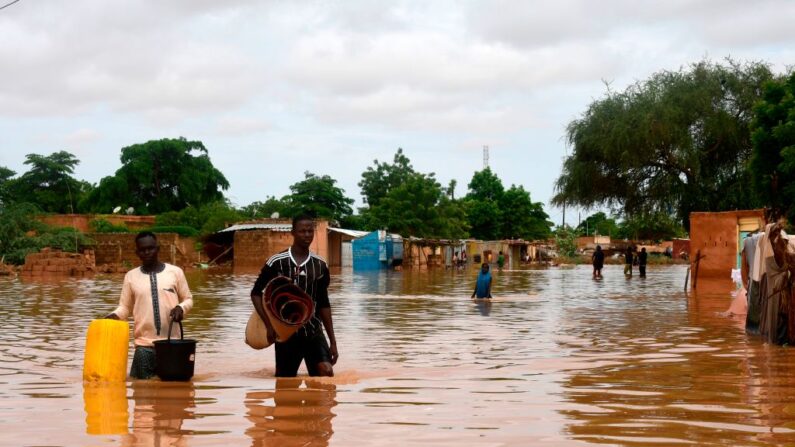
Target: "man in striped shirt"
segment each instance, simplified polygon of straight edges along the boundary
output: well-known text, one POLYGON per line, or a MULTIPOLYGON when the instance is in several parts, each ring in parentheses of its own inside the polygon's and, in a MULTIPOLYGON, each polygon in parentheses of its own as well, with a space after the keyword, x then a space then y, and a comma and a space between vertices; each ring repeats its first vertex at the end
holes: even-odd
POLYGON ((301 215, 293 218, 292 227, 293 245, 286 250, 271 256, 263 267, 251 292, 251 298, 255 308, 267 327, 269 340, 275 339, 275 333, 262 306, 262 293, 268 282, 279 275, 286 276, 307 293, 315 301, 315 315, 287 341, 275 343, 276 377, 295 377, 303 360, 310 376, 333 376, 333 366, 338 359, 338 355, 328 294, 330 275, 326 262, 316 254, 309 252, 309 248, 314 238, 315 224, 312 218, 306 215, 301 215), (323 331, 324 327, 328 338, 328 343, 323 331))

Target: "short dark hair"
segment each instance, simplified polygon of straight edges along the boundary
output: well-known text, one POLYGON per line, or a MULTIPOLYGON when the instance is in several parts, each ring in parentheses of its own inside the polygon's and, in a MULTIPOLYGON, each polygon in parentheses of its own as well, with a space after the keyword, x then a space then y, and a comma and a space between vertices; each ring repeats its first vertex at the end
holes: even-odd
POLYGON ((300 213, 293 217, 292 222, 292 228, 295 228, 297 223, 301 221, 310 221, 314 223, 314 217, 307 213, 300 213))
POLYGON ((153 232, 149 231, 141 231, 136 235, 135 240, 136 243, 140 240, 147 237, 150 237, 157 241, 157 237, 153 232))

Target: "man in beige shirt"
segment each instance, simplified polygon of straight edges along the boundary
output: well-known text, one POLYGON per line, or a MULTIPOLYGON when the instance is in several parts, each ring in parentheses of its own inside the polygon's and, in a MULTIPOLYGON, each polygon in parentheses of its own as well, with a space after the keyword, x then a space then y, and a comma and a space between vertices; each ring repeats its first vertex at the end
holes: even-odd
MULTIPOLYGON (((107 318, 125 320, 132 315, 134 322, 134 335, 135 351, 131 368, 130 377, 138 379, 147 379, 155 375, 155 359, 153 341, 168 338, 169 318, 175 322, 180 322, 193 306, 192 297, 183 270, 176 266, 160 262, 158 258, 159 248, 156 236, 152 233, 146 231, 138 234, 135 239, 137 255, 142 262, 141 266, 127 272, 124 279, 119 305, 107 318)), ((179 337, 179 327, 173 327, 172 337, 179 337)))

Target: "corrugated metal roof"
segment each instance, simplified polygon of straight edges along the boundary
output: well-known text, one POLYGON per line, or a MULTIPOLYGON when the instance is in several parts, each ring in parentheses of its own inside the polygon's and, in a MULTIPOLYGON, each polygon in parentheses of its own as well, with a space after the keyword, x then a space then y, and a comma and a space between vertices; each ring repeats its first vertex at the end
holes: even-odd
POLYGON ((267 223, 260 223, 258 224, 236 224, 219 231, 219 233, 223 232, 240 231, 261 229, 265 229, 273 231, 286 232, 291 232, 291 224, 267 223))
POLYGON ((344 234, 355 238, 360 238, 370 233, 366 231, 352 230, 339 228, 335 228, 329 227, 328 230, 344 234))

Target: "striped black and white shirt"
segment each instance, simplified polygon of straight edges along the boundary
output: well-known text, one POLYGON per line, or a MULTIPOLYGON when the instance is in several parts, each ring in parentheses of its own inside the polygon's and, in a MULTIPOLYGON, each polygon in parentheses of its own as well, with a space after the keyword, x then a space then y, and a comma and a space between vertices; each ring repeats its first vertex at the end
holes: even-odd
POLYGON ((264 265, 256 281, 251 293, 262 296, 264 289, 270 280, 280 275, 288 277, 315 301, 315 315, 302 327, 306 336, 315 333, 323 327, 319 318, 320 310, 324 308, 330 308, 330 303, 328 295, 328 287, 330 280, 330 276, 327 264, 320 256, 310 252, 308 257, 299 265, 295 260, 291 252, 291 248, 271 256, 264 265))

